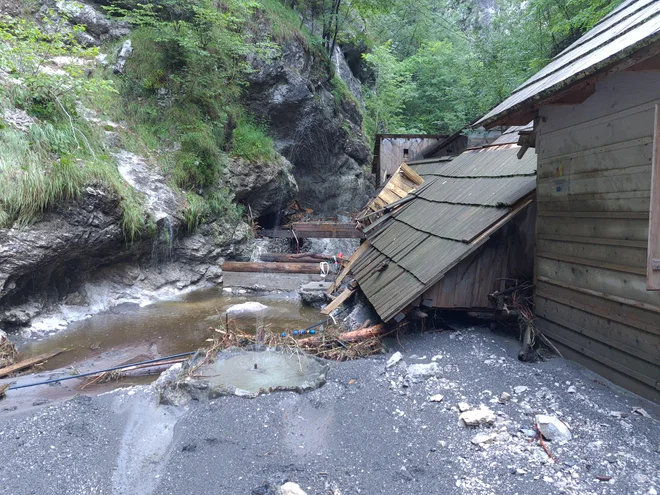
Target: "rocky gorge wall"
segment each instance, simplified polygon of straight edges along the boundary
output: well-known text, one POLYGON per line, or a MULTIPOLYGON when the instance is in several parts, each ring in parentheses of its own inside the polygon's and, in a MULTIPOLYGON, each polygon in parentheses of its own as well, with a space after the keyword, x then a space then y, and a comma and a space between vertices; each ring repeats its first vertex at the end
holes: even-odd
MULTIPOLYGON (((100 185, 90 184, 77 200, 56 205, 32 225, 0 230, 0 329, 52 329, 124 302, 144 303, 223 281, 220 266, 225 259, 249 259, 252 240, 251 228, 243 221, 215 221, 202 225, 190 236, 182 211, 186 202, 184 193, 172 187, 153 162, 124 150, 116 132, 106 131, 106 146, 123 178, 142 195, 146 210, 155 224, 155 232, 129 243, 122 232, 119 198, 100 185)), ((330 82, 332 72, 326 64, 298 39, 283 44, 281 57, 266 61, 250 57, 253 68, 244 101, 252 113, 267 124, 279 155, 275 159, 256 163, 232 157, 218 187, 228 187, 236 201, 248 206, 254 217, 281 211, 295 198, 320 217, 355 211, 365 203, 373 187, 364 166, 370 154, 361 130, 361 111, 355 101, 337 97, 330 82)), ((49 26, 59 29, 72 29, 72 23, 86 25, 83 43, 104 47, 103 43, 131 35, 126 25, 108 20, 95 4, 48 0, 36 6, 38 18, 47 14, 49 26)), ((333 58, 353 91, 358 88, 339 52, 333 58)), ((21 2, 2 1, 0 13, 15 15, 25 12, 21 2)))

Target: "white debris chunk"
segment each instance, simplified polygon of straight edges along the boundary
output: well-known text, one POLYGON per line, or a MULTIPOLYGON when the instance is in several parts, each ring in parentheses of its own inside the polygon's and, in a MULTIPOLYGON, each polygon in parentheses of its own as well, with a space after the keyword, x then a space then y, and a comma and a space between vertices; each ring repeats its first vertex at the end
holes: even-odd
POLYGON ((386 364, 386 369, 390 369, 401 361, 403 357, 401 352, 396 352, 389 358, 386 364))
POLYGON ((522 394, 523 393, 528 390, 528 387, 526 386, 515 386, 513 390, 516 395, 522 394))
POLYGON ((471 440, 471 442, 475 445, 480 445, 492 443, 496 440, 498 434, 494 433, 490 434, 481 433, 483 434, 478 434, 474 436, 471 440))
POLYGON ((431 402, 440 402, 443 400, 444 396, 440 394, 437 394, 429 396, 428 401, 431 402))
POLYGON ((632 412, 640 415, 646 418, 650 418, 651 417, 649 413, 644 410, 644 409, 640 407, 637 407, 633 409, 632 412))
POLYGON ((417 364, 409 365, 407 369, 407 378, 413 382, 417 382, 425 380, 429 378, 434 377, 441 375, 442 371, 440 366, 437 363, 433 362, 428 364, 417 364))
POLYGON ((511 396, 509 393, 505 392, 503 392, 500 397, 499 400, 500 403, 503 404, 507 403, 511 397, 511 396))
POLYGON ((281 495, 307 495, 305 491, 297 484, 292 482, 288 482, 280 487, 279 491, 281 495))
POLYGON ((460 412, 462 412, 469 411, 471 408, 469 404, 465 402, 459 402, 457 406, 460 412))
POLYGON ((527 474, 527 471, 523 469, 519 468, 516 469, 516 474, 519 475, 523 475, 527 474))
POLYGON ((480 409, 463 412, 458 418, 467 426, 491 425, 495 422, 496 418, 495 414, 489 409, 485 407, 480 408, 480 409))
POLYGON ((226 312, 230 314, 251 313, 261 312, 269 307, 258 302, 250 301, 244 303, 233 305, 227 308, 226 312))
POLYGON ((567 389, 567 393, 573 394, 576 393, 577 390, 575 386, 569 386, 567 389))
POLYGON ((567 425, 554 416, 542 415, 536 415, 535 419, 537 426, 543 437, 549 440, 554 440, 558 441, 569 440, 573 437, 567 425))

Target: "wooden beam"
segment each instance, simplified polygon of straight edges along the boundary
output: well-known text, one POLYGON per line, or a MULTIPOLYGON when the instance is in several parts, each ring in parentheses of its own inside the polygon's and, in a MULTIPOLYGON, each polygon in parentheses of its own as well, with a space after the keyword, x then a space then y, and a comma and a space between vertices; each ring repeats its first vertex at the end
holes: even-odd
POLYGON ((371 246, 369 241, 364 241, 360 246, 353 254, 345 264, 343 269, 331 285, 327 292, 330 296, 339 287, 344 279, 349 273, 351 268, 357 261, 369 248, 371 246))
POLYGON ((0 378, 7 376, 11 374, 31 367, 37 364, 41 363, 58 355, 65 351, 65 349, 56 349, 54 351, 21 361, 12 365, 0 369, 0 378))
POLYGON ((258 232, 261 237, 283 238, 365 238, 365 235, 352 223, 314 222, 295 222, 290 228, 272 229, 263 229, 258 232))
MULTIPOLYGON (((330 262, 334 262, 334 257, 329 255, 310 253, 301 253, 297 254, 285 253, 265 253, 260 256, 260 261, 265 262, 279 262, 302 263, 318 263, 323 261, 330 262)), ((338 257, 337 262, 343 262, 344 260, 338 257)))
POLYGON ((660 290, 660 272, 653 269, 652 265, 654 259, 660 259, 660 150, 660 105, 656 104, 655 107, 654 130, 654 139, 652 156, 650 205, 649 222, 647 270, 647 290, 652 291, 656 291, 660 290))
POLYGON ((249 262, 225 262, 221 267, 223 271, 230 272, 242 272, 265 273, 288 273, 311 274, 320 274, 320 268, 318 263, 281 263, 273 262, 269 263, 249 262))
POLYGON ((329 315, 333 311, 337 309, 355 293, 356 289, 346 288, 343 292, 325 307, 321 312, 324 314, 329 315))

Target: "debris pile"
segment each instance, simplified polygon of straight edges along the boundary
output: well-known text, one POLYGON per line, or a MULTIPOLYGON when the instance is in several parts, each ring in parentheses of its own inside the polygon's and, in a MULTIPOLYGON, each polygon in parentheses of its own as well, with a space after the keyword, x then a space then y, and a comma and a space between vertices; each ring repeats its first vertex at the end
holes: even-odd
POLYGON ((5 332, 0 330, 0 369, 10 365, 14 364, 18 354, 17 350, 14 344, 9 340, 8 336, 5 332))

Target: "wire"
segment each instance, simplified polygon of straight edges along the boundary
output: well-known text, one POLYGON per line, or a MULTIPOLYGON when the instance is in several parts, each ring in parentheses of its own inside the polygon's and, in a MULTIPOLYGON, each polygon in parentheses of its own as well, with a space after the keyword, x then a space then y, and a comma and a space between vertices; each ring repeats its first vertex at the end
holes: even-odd
POLYGON ((54 383, 98 374, 106 372, 118 370, 135 366, 153 363, 191 355, 195 354, 195 352, 188 352, 164 357, 146 361, 136 363, 132 363, 95 371, 53 379, 41 382, 11 387, 7 390, 9 391, 54 383))

